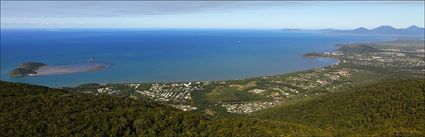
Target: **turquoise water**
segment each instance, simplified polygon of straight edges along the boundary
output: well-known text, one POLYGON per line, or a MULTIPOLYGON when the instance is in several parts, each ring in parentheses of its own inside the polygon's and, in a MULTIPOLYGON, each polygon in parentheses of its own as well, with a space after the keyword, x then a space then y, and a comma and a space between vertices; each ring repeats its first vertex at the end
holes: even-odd
POLYGON ((315 52, 334 51, 337 43, 380 41, 390 39, 383 37, 348 36, 324 35, 317 33, 291 33, 278 30, 142 30, 106 29, 73 29, 43 30, 7 29, 1 31, 1 80, 45 85, 54 87, 67 86, 76 86, 83 83, 97 83, 152 82, 190 81, 199 80, 216 80, 237 79, 258 76, 279 74, 325 66, 336 63, 335 59, 315 58, 303 58, 303 54, 309 52, 315 52), (89 62, 92 57, 101 62, 112 64, 109 68, 101 71, 71 74, 28 77, 9 77, 8 73, 22 62, 35 61, 53 65, 63 65, 89 62))

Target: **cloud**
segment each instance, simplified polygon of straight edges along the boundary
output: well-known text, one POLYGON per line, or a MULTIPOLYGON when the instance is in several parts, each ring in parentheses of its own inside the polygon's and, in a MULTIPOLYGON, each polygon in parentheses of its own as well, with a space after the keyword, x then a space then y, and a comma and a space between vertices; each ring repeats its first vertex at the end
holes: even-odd
POLYGON ((286 5, 304 5, 309 3, 301 2, 261 2, 239 1, 185 1, 186 2, 178 1, 146 1, 142 2, 138 1, 69 1, 17 1, 13 2, 9 1, 2 1, 1 6, 1 13, 2 17, 59 17, 57 18, 66 17, 105 17, 128 16, 158 15, 171 14, 177 14, 194 13, 214 11, 222 11, 238 9, 253 9, 263 8, 286 5))
POLYGON ((272 7, 277 7, 288 8, 307 5, 318 4, 340 4, 344 5, 357 4, 375 5, 376 4, 380 5, 384 4, 399 5, 409 4, 412 5, 423 5, 423 2, 404 2, 400 1, 394 2, 385 2, 373 1, 355 2, 351 1, 339 2, 301 1, 299 2, 289 1, 1 1, 1 15, 3 18, 12 17, 37 18, 35 17, 50 18, 81 17, 127 17, 151 15, 178 14, 198 13, 207 12, 223 12, 242 9, 251 10, 262 9, 272 7))
MULTIPOLYGON (((393 22, 407 24, 417 23, 420 19, 419 26, 423 19, 423 12, 417 12, 418 10, 423 11, 423 1, 416 2, 412 1, 407 2, 401 1, 392 2, 384 1, 300 1, 292 1, 0 1, 1 19, 1 27, 109 27, 207 27, 211 26, 224 27, 239 27, 243 26, 250 27, 257 25, 257 27, 277 27, 282 24, 292 26, 298 26, 302 24, 318 27, 317 23, 327 19, 335 25, 347 23, 348 24, 359 24, 358 20, 367 20, 366 24, 374 24, 370 22, 383 22, 386 24, 393 22)), ((323 27, 332 23, 322 23, 323 27)))

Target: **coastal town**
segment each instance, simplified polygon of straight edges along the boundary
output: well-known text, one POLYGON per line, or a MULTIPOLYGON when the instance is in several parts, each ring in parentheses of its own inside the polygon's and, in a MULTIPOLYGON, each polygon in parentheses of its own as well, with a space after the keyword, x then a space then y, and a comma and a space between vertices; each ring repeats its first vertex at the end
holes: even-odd
POLYGON ((413 46, 385 46, 385 44, 349 44, 341 46, 334 52, 329 52, 309 54, 318 57, 329 57, 338 59, 340 63, 330 66, 304 71, 272 76, 264 76, 238 80, 216 81, 201 81, 166 83, 139 83, 92 85, 80 86, 73 89, 76 91, 98 94, 108 94, 129 97, 135 99, 148 99, 155 102, 171 106, 184 111, 198 111, 202 112, 205 110, 219 112, 217 106, 223 108, 226 112, 238 114, 245 114, 250 113, 277 105, 311 96, 319 96, 332 93, 342 88, 352 87, 358 85, 364 85, 396 75, 423 77, 425 76, 425 51, 422 43, 414 43, 413 46))

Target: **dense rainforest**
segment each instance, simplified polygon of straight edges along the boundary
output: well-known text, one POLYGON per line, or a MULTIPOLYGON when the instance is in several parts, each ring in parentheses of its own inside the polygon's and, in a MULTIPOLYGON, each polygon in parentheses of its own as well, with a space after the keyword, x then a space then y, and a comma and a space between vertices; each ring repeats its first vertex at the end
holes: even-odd
POLYGON ((70 92, 64 90, 18 83, 0 82, 0 136, 350 136, 424 136, 425 106, 425 80, 388 80, 381 83, 359 88, 355 88, 309 99, 302 100, 267 109, 247 115, 234 115, 217 119, 210 119, 194 112, 183 112, 173 108, 155 103, 108 95, 98 95, 70 92))
POLYGON ((174 108, 160 105, 154 103, 142 102, 128 98, 106 95, 96 95, 64 91, 62 90, 24 84, 19 84, 4 82, 0 82, 0 95, 1 99, 0 104, 0 136, 264 136, 287 135, 301 135, 305 136, 318 135, 327 135, 321 130, 308 127, 304 125, 294 124, 277 121, 259 120, 233 117, 235 118, 230 118, 214 120, 210 120, 194 113, 187 112, 183 112, 174 108))
POLYGON ((342 136, 424 136, 425 126, 425 80, 387 80, 380 83, 363 87, 350 89, 346 91, 342 91, 317 98, 309 99, 306 101, 299 101, 295 103, 282 105, 257 112, 251 115, 252 117, 271 120, 291 122, 295 123, 308 125, 322 129, 332 133, 333 135, 342 136))

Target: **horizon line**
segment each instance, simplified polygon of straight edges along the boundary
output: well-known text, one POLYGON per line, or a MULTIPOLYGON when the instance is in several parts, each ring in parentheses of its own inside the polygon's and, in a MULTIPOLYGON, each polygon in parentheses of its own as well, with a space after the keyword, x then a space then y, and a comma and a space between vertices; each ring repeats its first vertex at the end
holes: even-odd
MULTIPOLYGON (((311 30, 331 29, 346 30, 351 30, 347 28, 334 28, 330 27, 320 28, 312 28, 292 27, 270 28, 240 28, 234 27, 236 28, 227 27, 223 28, 207 27, 196 27, 192 28, 174 27, 8 27, 0 26, 0 30, 7 29, 149 29, 153 30, 164 29, 182 29, 180 30, 189 29, 199 29, 206 30, 211 29, 211 30, 215 29, 224 30, 273 30, 292 29, 311 30)), ((391 25, 380 25, 372 28, 362 27, 362 26, 351 28, 352 29, 363 28, 370 29, 374 29, 383 26, 388 26, 392 27, 396 29, 405 29, 409 27, 414 26, 421 28, 425 28, 425 26, 415 25, 409 25, 405 27, 395 27, 391 25)))

